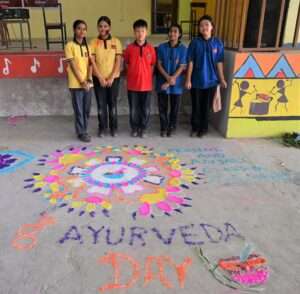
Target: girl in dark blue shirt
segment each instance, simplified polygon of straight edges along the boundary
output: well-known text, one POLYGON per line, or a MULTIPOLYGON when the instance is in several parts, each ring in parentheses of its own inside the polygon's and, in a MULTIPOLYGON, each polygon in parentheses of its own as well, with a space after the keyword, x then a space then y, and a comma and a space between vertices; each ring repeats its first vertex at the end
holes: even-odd
POLYGON ((184 79, 183 72, 186 67, 186 57, 187 49, 180 41, 182 34, 182 28, 177 24, 173 24, 169 29, 169 41, 159 45, 157 52, 158 57, 158 61, 157 65, 158 71, 156 82, 156 88, 158 95, 158 100, 160 120, 161 134, 162 138, 166 136, 171 137, 173 132, 176 130, 178 113, 180 104, 180 98, 183 92, 184 84, 184 79), (170 110, 168 114, 168 109, 170 110))
POLYGON ((223 73, 224 47, 222 41, 213 36, 214 26, 213 20, 210 16, 206 15, 199 19, 199 29, 200 37, 194 39, 190 44, 188 50, 188 65, 186 81, 186 88, 191 90, 192 104, 192 112, 191 123, 192 127, 191 134, 192 137, 196 136, 201 137, 208 131, 208 117, 214 95, 219 84, 226 89, 227 85, 223 73))

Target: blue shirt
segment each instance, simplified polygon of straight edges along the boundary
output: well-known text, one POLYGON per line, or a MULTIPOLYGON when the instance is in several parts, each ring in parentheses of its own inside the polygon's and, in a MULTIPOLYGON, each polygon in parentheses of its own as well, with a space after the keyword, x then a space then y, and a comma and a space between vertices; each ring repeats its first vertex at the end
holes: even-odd
MULTIPOLYGON (((184 45, 180 43, 176 47, 171 47, 170 43, 167 42, 160 45, 157 50, 158 61, 159 61, 164 69, 169 75, 173 75, 178 69, 182 65, 186 65, 187 61, 186 59, 187 53, 187 49, 184 45)), ((174 86, 170 86, 167 90, 162 90, 161 87, 166 81, 164 77, 158 72, 156 79, 156 88, 157 92, 169 94, 174 94, 179 95, 183 93, 184 81, 184 75, 182 74, 176 79, 176 83, 174 86)))
POLYGON ((224 62, 224 46, 221 40, 217 38, 213 37, 208 40, 206 40, 201 37, 194 39, 190 44, 188 50, 188 62, 193 61, 192 83, 192 87, 195 88, 204 89, 216 86, 219 82, 219 79, 217 71, 217 63, 224 62))

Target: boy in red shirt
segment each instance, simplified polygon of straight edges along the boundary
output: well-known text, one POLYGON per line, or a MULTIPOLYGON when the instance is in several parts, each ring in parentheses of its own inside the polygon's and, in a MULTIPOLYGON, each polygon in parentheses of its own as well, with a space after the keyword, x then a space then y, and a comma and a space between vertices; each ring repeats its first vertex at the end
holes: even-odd
POLYGON ((128 96, 130 115, 130 124, 133 138, 139 136, 143 138, 146 137, 146 131, 149 123, 150 113, 151 96, 153 79, 153 69, 156 63, 156 53, 154 47, 146 41, 147 33, 147 22, 141 19, 136 21, 133 25, 135 41, 126 48, 124 55, 124 61, 127 66, 127 82, 128 96))

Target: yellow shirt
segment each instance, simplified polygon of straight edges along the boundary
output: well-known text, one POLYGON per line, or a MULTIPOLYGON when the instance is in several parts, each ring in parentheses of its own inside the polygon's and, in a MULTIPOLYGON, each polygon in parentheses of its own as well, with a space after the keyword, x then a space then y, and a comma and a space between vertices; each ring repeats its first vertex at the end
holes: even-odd
MULTIPOLYGON (((87 48, 85 45, 81 45, 73 41, 71 41, 66 44, 65 49, 65 56, 67 61, 73 60, 75 62, 76 66, 78 69, 82 80, 86 81, 89 77, 88 78, 89 61, 87 48)), ((68 76, 69 88, 82 88, 81 84, 80 86, 80 81, 78 81, 70 65, 68 65, 67 70, 68 76)))
MULTIPOLYGON (((92 40, 90 44, 91 52, 91 54, 95 56, 96 64, 98 69, 100 73, 104 78, 108 78, 111 74, 113 71, 114 66, 116 57, 116 55, 122 55, 122 46, 120 40, 116 38, 109 36, 109 38, 105 40, 102 40, 98 38, 92 40)), ((117 73, 116 77, 120 77, 120 73, 121 72, 117 73)))

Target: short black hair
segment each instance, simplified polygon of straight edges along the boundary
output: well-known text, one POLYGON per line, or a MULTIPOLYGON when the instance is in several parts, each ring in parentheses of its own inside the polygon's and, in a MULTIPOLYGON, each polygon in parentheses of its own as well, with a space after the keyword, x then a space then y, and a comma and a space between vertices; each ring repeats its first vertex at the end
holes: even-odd
POLYGON ((107 16, 102 16, 98 19, 97 24, 97 25, 101 24, 99 23, 103 21, 106 22, 110 27, 111 25, 111 19, 107 16))
POLYGON ((179 31, 179 35, 180 33, 179 39, 181 39, 183 34, 183 32, 182 28, 179 24, 175 23, 171 24, 171 25, 168 30, 168 32, 169 34, 172 28, 177 28, 179 31))
POLYGON ((139 19, 135 21, 133 25, 133 29, 140 28, 146 28, 147 30, 148 26, 147 22, 143 19, 139 19))
MULTIPOLYGON (((210 22, 213 28, 212 31, 212 36, 214 36, 215 32, 215 24, 212 17, 209 15, 204 15, 199 19, 198 24, 198 28, 200 27, 200 23, 204 20, 206 20, 210 22)), ((201 31, 198 32, 200 37, 201 36, 203 35, 199 32, 201 31)))
POLYGON ((203 20, 205 20, 209 21, 212 25, 214 28, 215 26, 213 19, 210 15, 204 15, 199 19, 198 24, 199 26, 200 24, 203 20))

